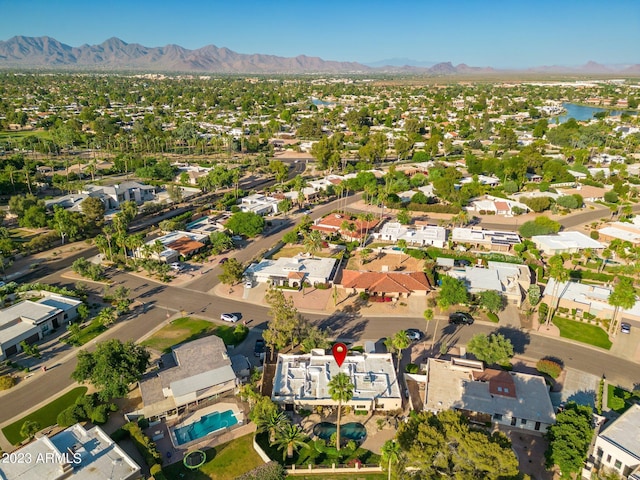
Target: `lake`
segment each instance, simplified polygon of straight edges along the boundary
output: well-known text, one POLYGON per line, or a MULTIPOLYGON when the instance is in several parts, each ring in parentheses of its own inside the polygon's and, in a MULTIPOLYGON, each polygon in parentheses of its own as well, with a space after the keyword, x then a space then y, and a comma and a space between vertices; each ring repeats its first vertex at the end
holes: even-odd
MULTIPOLYGON (((558 117, 559 123, 565 123, 569 118, 573 118, 577 121, 587 121, 593 118, 594 114, 600 112, 609 111, 610 115, 620 115, 625 112, 625 111, 615 110, 609 110, 597 107, 585 106, 568 103, 563 103, 563 107, 566 109, 566 113, 558 117)), ((633 111, 626 111, 626 113, 633 115, 637 115, 637 112, 633 111)))

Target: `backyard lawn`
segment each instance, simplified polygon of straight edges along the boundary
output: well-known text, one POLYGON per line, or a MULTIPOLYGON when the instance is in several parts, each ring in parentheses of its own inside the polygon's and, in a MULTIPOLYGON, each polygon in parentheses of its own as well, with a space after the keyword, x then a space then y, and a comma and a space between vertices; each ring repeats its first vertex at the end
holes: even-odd
POLYGON ((223 339, 225 345, 236 345, 242 342, 246 337, 246 333, 241 335, 234 333, 237 326, 217 325, 209 321, 187 317, 183 317, 175 320, 159 330, 146 340, 142 342, 142 345, 165 353, 169 352, 173 346, 188 341, 210 335, 216 335, 223 339))
POLYGON ((608 350, 611 348, 612 344, 608 337, 607 333, 601 328, 597 326, 582 322, 575 321, 557 317, 553 317, 553 323, 559 328, 561 337, 570 339, 585 343, 608 350))
POLYGON ((607 392, 607 407, 612 410, 620 414, 624 413, 632 404, 633 393, 619 387, 609 384, 607 392))
POLYGON ((162 469, 168 479, 200 480, 205 478, 209 478, 219 480, 232 480, 264 463, 255 451, 252 444, 252 435, 246 435, 232 441, 215 447, 206 451, 207 457, 207 462, 200 468, 193 471, 189 470, 180 462, 162 469))
POLYGON ((37 422, 42 429, 57 423, 57 418, 58 414, 68 407, 75 403, 78 397, 83 396, 87 391, 87 387, 77 387, 52 401, 48 404, 28 415, 13 423, 8 425, 1 430, 11 444, 16 445, 25 439, 20 435, 20 430, 24 422, 28 420, 37 422))

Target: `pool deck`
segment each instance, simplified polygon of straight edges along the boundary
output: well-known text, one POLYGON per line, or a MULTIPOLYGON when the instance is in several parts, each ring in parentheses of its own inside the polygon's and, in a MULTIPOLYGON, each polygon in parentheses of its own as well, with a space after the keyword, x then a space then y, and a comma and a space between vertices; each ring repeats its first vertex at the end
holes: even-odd
POLYGON ((182 461, 187 452, 194 449, 205 450, 254 432, 257 426, 252 423, 247 423, 242 406, 236 403, 221 402, 193 412, 179 421, 165 422, 149 427, 145 432, 150 438, 159 437, 155 442, 158 449, 162 456, 164 466, 182 461), (240 421, 235 427, 214 435, 210 434, 197 440, 180 445, 176 445, 173 430, 178 427, 187 426, 199 420, 204 416, 216 412, 222 412, 232 410, 240 421))

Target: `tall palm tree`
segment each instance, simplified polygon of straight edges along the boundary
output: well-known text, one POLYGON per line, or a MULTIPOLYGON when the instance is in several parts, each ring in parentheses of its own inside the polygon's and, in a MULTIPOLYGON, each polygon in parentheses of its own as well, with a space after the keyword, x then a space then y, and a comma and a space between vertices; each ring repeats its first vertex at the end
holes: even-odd
POLYGON ((569 280, 569 271, 564 266, 564 260, 561 255, 554 255, 548 260, 549 272, 549 278, 554 279, 554 286, 552 295, 554 304, 549 307, 546 325, 548 327, 557 307, 559 303, 558 290, 560 284, 569 280))
POLYGON ((395 440, 389 440, 384 443, 381 449, 382 457, 388 461, 388 480, 391 480, 391 463, 398 461, 401 450, 400 445, 395 440))
POLYGON ((405 330, 400 330, 392 337, 391 342, 397 354, 397 371, 400 367, 400 363, 402 356, 402 351, 408 347, 411 343, 409 339, 405 330))
POLYGON ((627 277, 618 277, 618 281, 615 286, 608 299, 608 303, 612 306, 614 306, 614 311, 609 329, 609 334, 615 336, 617 329, 617 321, 620 308, 629 309, 635 305, 637 292, 634 286, 632 279, 627 277))
POLYGON ((321 250, 323 241, 321 233, 317 230, 312 230, 305 234, 303 242, 305 249, 305 251, 313 256, 319 251, 321 250))
POLYGON ((282 429, 278 431, 275 442, 279 447, 283 448, 283 459, 288 458, 292 458, 295 452, 301 448, 309 448, 309 445, 305 441, 307 438, 300 426, 287 423, 282 429))
POLYGON ((336 443, 336 449, 340 451, 340 434, 341 424, 342 404, 350 401, 353 397, 354 389, 354 385, 352 382, 350 377, 344 372, 340 372, 332 378, 328 384, 329 392, 330 395, 333 400, 338 402, 338 411, 336 429, 337 434, 336 443))
POLYGON ((273 444, 276 440, 277 433, 285 428, 285 426, 289 424, 289 421, 285 414, 276 410, 269 411, 264 417, 256 419, 257 430, 260 432, 268 432, 270 444, 273 444))
MULTIPOLYGON (((433 336, 432 338, 431 347, 432 354, 433 354, 437 335, 438 332, 439 318, 438 316, 436 319, 436 324, 433 336)), ((425 310, 424 309, 423 316, 427 322, 428 322, 432 321, 434 317, 434 313, 432 309, 430 308, 425 310)))

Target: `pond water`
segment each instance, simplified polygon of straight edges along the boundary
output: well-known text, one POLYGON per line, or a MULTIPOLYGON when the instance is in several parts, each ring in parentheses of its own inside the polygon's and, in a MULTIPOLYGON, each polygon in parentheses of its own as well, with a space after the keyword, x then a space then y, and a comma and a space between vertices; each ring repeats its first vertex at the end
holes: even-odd
POLYGON ((557 117, 560 123, 564 123, 573 117, 577 121, 587 121, 593 118, 596 113, 608 111, 610 115, 620 115, 625 112, 633 115, 637 115, 637 111, 608 110, 603 108, 579 105, 570 103, 563 103, 563 107, 566 109, 566 113, 557 117))

